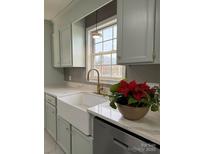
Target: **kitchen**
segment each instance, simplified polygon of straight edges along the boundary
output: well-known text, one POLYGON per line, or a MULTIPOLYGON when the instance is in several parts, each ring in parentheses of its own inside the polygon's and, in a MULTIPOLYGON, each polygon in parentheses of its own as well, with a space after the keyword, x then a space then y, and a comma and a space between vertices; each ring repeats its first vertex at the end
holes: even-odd
POLYGON ((160 151, 160 118, 159 105, 160 61, 160 0, 133 0, 129 1, 117 0, 69 0, 60 4, 45 1, 44 40, 44 95, 45 99, 44 108, 44 154, 48 153, 59 154, 63 153, 70 154, 102 154, 149 153, 158 154, 160 151), (144 93, 140 97, 141 90, 135 90, 144 87, 144 93), (125 94, 123 88, 128 88, 130 91, 125 94), (126 106, 119 103, 123 99, 126 106), (129 108, 126 113, 124 106, 129 108), (139 113, 131 110, 136 110, 140 109, 139 113))
POLYGON ((1 69, 0 82, 1 88, 0 137, 1 154, 118 154, 157 154, 161 153, 170 154, 200 154, 204 153, 205 126, 204 121, 205 114, 204 91, 205 83, 204 62, 205 47, 204 42, 205 30, 204 9, 205 1, 197 0, 193 1, 183 0, 162 1, 158 0, 43 0, 20 0, 16 1, 1 1, 0 10, 1 27, 0 32, 1 51, 0 62, 1 69))

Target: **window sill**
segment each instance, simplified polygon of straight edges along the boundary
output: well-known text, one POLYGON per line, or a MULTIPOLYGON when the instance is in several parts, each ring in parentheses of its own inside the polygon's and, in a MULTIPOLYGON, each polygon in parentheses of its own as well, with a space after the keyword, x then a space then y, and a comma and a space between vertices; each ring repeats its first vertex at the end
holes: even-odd
MULTIPOLYGON (((101 84, 105 85, 110 86, 119 82, 120 81, 115 81, 111 80, 107 81, 103 80, 100 80, 100 84, 101 84)), ((92 83, 97 84, 97 80, 91 80, 87 82, 92 83)))

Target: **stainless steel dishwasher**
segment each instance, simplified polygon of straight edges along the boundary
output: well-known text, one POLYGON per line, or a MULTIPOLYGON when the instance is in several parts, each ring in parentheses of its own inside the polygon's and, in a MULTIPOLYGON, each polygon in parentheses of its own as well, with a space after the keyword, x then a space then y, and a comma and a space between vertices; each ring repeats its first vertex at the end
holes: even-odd
POLYGON ((134 136, 125 130, 122 129, 99 118, 95 118, 94 121, 94 134, 93 153, 96 154, 158 154, 160 153, 159 146, 145 139, 142 139, 142 137, 138 137, 134 136))

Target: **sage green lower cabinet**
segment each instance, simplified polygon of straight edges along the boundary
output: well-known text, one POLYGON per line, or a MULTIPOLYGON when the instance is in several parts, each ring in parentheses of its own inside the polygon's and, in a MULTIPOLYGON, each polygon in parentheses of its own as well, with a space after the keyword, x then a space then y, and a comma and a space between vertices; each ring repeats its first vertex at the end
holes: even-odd
POLYGON ((70 126, 71 128, 70 124, 59 116, 57 116, 57 142, 64 151, 67 154, 71 154, 71 130, 70 126))
POLYGON ((56 140, 56 110, 55 106, 52 105, 48 103, 46 103, 46 127, 49 134, 56 140))
POLYGON ((72 154, 93 154, 93 138, 89 136, 87 136, 82 133, 78 130, 76 128, 72 127, 72 154))

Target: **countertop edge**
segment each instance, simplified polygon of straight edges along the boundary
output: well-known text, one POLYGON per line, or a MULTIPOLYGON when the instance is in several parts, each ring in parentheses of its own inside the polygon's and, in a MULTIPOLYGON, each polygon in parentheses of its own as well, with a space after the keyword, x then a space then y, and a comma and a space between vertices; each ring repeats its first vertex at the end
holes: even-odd
POLYGON ((120 127, 133 133, 147 139, 148 140, 149 140, 159 145, 160 145, 160 141, 153 138, 149 136, 147 136, 143 133, 140 133, 142 132, 136 130, 136 129, 134 130, 124 125, 120 124, 120 123, 113 120, 109 118, 107 118, 107 117, 92 111, 93 110, 89 110, 88 108, 88 113, 92 114, 93 115, 103 119, 111 123, 120 127))

